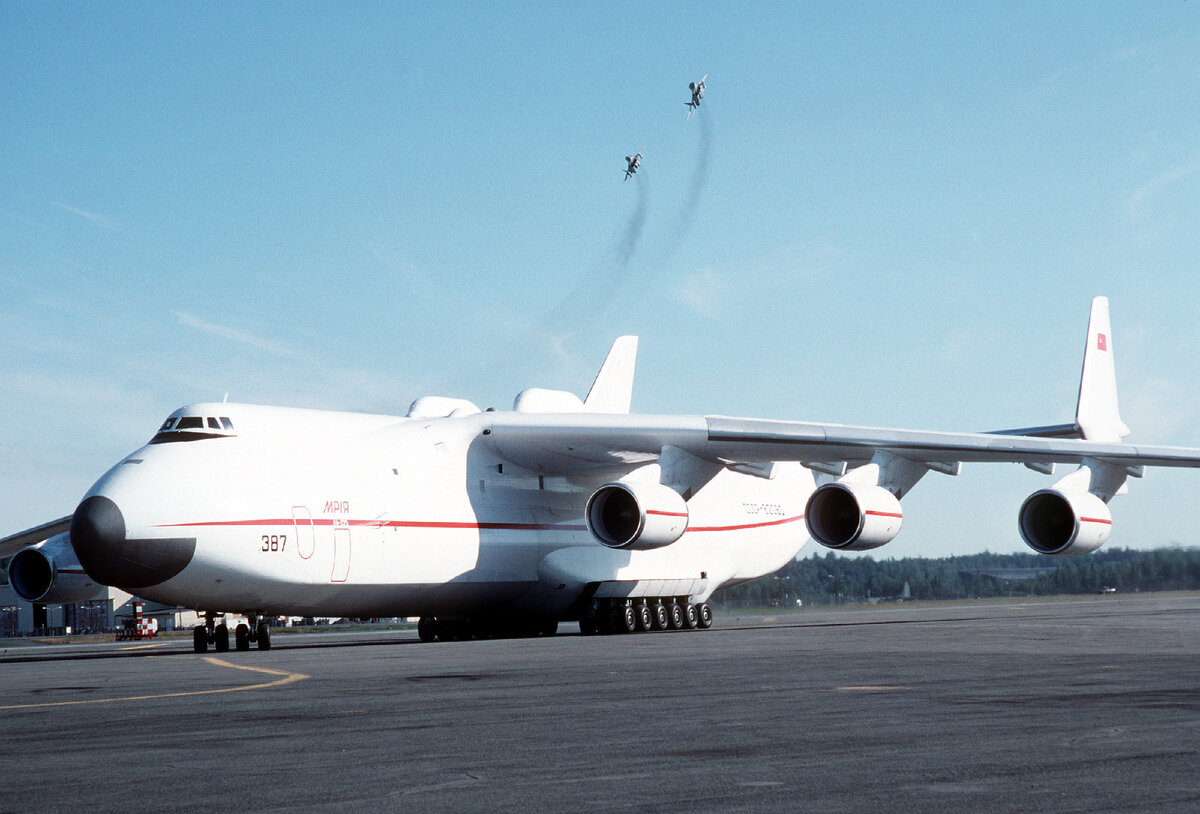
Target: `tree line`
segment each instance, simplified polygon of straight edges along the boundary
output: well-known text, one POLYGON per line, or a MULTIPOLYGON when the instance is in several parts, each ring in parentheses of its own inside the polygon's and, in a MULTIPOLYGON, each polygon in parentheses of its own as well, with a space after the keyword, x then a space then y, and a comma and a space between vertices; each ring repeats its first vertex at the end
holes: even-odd
POLYGON ((716 592, 713 602, 729 605, 795 605, 799 599, 805 606, 867 601, 928 600, 1097 593, 1179 590, 1200 590, 1200 548, 1144 550, 1113 548, 1078 557, 1057 559, 1031 553, 1001 554, 986 553, 940 558, 875 559, 869 555, 848 556, 831 553, 793 561, 775 574, 716 592))

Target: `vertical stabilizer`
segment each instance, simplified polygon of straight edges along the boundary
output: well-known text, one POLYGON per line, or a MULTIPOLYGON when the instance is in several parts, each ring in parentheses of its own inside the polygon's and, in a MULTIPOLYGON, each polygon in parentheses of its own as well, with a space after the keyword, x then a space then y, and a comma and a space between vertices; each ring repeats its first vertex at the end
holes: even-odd
POLYGON ((622 336, 615 340, 584 402, 585 407, 589 412, 608 413, 629 413, 631 402, 638 340, 638 336, 622 336))
POLYGON ((1096 297, 1092 303, 1077 406, 1076 422, 1086 440, 1102 442, 1118 442, 1130 432, 1119 416, 1108 299, 1104 297, 1096 297))

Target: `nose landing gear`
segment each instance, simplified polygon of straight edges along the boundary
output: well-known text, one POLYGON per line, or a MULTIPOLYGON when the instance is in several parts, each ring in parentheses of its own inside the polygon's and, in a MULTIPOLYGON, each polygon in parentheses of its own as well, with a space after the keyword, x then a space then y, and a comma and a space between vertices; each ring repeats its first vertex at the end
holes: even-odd
MULTIPOLYGON (((195 653, 205 653, 211 644, 217 652, 225 652, 229 650, 229 629, 223 620, 224 614, 205 610, 203 623, 195 627, 193 633, 193 649, 195 653)), ((269 650, 271 646, 270 628, 265 620, 260 620, 260 613, 252 612, 247 614, 248 623, 239 623, 235 629, 235 646, 237 651, 248 651, 252 643, 257 643, 259 650, 269 650)))

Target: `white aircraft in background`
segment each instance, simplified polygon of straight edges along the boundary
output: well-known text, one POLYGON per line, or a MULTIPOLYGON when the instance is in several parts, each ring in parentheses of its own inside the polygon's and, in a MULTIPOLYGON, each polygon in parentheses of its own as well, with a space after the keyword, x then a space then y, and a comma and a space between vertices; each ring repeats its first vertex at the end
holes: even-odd
POLYGON ((220 403, 201 403, 174 411, 146 445, 115 465, 87 493, 73 515, 0 541, 0 555, 19 549, 10 564, 10 582, 23 599, 40 602, 80 601, 104 583, 153 601, 199 609, 206 617, 193 636, 196 652, 230 647, 224 613, 246 614, 235 635, 238 649, 271 646, 267 616, 419 617, 422 640, 520 633, 553 633, 560 621, 577 621, 584 634, 711 625, 708 599, 715 590, 772 573, 793 559, 810 538, 831 549, 861 551, 884 545, 900 532, 902 498, 927 471, 956 475, 962 462, 1018 462, 1048 475, 1059 462, 1077 467, 1051 487, 1037 490, 1019 507, 1019 532, 1033 550, 1050 555, 1081 555, 1102 546, 1112 529, 1108 501, 1146 466, 1200 467, 1200 450, 1119 444, 1128 431, 1119 417, 1107 299, 1092 303, 1075 424, 984 433, 945 433, 711 416, 629 415, 637 339, 617 338, 585 400, 566 392, 532 389, 520 393, 511 412, 481 411, 468 401, 434 397, 418 399, 404 418, 220 403))

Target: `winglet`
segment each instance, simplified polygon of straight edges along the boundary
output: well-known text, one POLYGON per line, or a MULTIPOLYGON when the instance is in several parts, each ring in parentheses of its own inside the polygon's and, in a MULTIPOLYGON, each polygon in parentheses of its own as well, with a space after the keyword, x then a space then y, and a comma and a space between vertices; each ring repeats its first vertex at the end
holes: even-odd
POLYGON ((1118 442, 1131 432, 1119 417, 1108 298, 1096 296, 1092 303, 1082 370, 1076 416, 1076 422, 1086 440, 1104 442, 1118 442))
POLYGON ((615 340, 584 402, 585 407, 589 412, 608 413, 629 413, 631 402, 638 340, 638 336, 621 336, 615 340))

